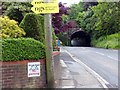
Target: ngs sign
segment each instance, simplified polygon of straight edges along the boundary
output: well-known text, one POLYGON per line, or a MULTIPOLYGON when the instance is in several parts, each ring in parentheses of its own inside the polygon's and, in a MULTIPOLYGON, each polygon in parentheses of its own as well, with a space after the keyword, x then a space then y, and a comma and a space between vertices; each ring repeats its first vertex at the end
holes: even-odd
POLYGON ((28 77, 35 77, 40 76, 40 62, 29 62, 28 65, 28 77))

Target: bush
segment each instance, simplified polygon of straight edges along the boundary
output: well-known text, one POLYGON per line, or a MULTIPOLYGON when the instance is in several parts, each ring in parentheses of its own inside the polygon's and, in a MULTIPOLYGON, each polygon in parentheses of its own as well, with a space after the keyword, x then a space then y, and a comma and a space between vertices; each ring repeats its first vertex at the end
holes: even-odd
POLYGON ((53 42, 52 40, 53 50, 56 50, 56 40, 57 36, 55 34, 54 30, 52 30, 52 36, 53 42))
POLYGON ((38 21, 39 18, 38 15, 31 13, 27 14, 25 15, 27 16, 25 16, 20 24, 20 27, 23 28, 26 33, 26 37, 30 37, 40 41, 41 42, 45 41, 43 39, 43 27, 42 29, 43 25, 42 27, 41 23, 39 23, 39 19, 38 21))
POLYGON ((120 34, 120 33, 115 33, 117 34, 112 34, 107 36, 103 36, 101 37, 97 40, 95 40, 92 42, 95 47, 109 48, 115 49, 119 49, 120 48, 119 44, 118 40, 119 42, 119 38, 120 39, 118 34, 120 34))
POLYGON ((28 60, 36 60, 40 59, 45 58, 45 46, 40 42, 36 40, 29 38, 19 38, 17 39, 4 39, 0 42, 2 42, 2 57, 3 61, 13 61, 28 60))
POLYGON ((21 22, 24 16, 23 17, 22 11, 19 10, 19 8, 15 8, 11 6, 10 6, 6 12, 5 15, 7 15, 9 18, 14 20, 18 22, 19 24, 21 22))
MULTIPOLYGON (((20 27, 24 29, 26 33, 26 37, 30 37, 35 39, 41 42, 45 43, 45 38, 44 23, 44 17, 43 16, 39 14, 30 13, 26 15, 20 24, 20 27)), ((56 44, 56 37, 54 32, 52 32, 53 40, 53 48, 55 48, 56 44)))
POLYGON ((0 32, 0 37, 5 38, 16 38, 24 36, 25 34, 24 30, 18 26, 16 21, 12 20, 11 20, 6 16, 2 17, 0 17, 0 22, 1 20, 0 25, 1 28, 0 29, 1 34, 0 32))

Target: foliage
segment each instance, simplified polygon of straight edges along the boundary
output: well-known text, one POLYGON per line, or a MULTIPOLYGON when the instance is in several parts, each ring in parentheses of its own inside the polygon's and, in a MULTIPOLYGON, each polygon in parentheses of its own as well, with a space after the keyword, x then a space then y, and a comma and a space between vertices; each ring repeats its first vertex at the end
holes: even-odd
POLYGON ((40 42, 44 42, 44 35, 43 32, 44 34, 43 30, 44 32, 43 26, 41 22, 45 22, 43 20, 43 18, 41 18, 42 21, 40 21, 40 16, 41 17, 43 17, 36 14, 30 13, 28 14, 26 14, 26 15, 20 24, 20 27, 23 28, 26 33, 26 36, 24 37, 30 37, 40 41, 40 42))
POLYGON ((11 2, 13 3, 9 2, 2 2, 2 11, 3 15, 8 15, 10 19, 14 19, 14 20, 18 21, 19 24, 23 18, 23 16, 27 13, 33 12, 31 10, 32 5, 28 2, 11 2))
POLYGON ((20 12, 20 10, 13 7, 9 7, 5 15, 9 17, 11 19, 13 19, 19 23, 20 23, 24 16, 23 15, 21 10, 20 12))
POLYGON ((118 33, 105 36, 107 37, 103 36, 101 37, 97 40, 93 40, 92 42, 93 46, 98 47, 107 48, 120 49, 119 42, 118 42, 120 39, 118 34, 120 34, 120 32, 118 33))
POLYGON ((68 15, 64 15, 63 13, 62 18, 62 20, 64 24, 68 22, 70 20, 68 15))
POLYGON ((74 4, 70 7, 70 11, 69 16, 68 14, 70 21, 72 19, 76 20, 76 16, 77 17, 79 12, 81 12, 85 10, 84 7, 84 2, 80 2, 79 4, 74 4))
POLYGON ((68 36, 68 32, 67 31, 65 32, 59 32, 61 33, 57 34, 57 36, 60 40, 61 42, 62 40, 62 45, 65 46, 71 45, 70 44, 70 40, 68 36))
MULTIPOLYGON (((89 10, 92 6, 94 6, 98 5, 98 0, 94 0, 94 2, 83 2, 83 7, 85 11, 89 10)), ((80 1, 79 5, 81 3, 80 1)))
POLYGON ((75 27, 77 25, 73 23, 75 22, 74 21, 66 22, 68 23, 63 22, 63 20, 62 16, 65 17, 62 15, 68 15, 69 13, 70 8, 63 6, 65 5, 60 2, 59 5, 59 13, 52 14, 52 23, 55 33, 56 34, 60 34, 60 32, 64 32, 68 30, 69 30, 69 28, 75 27), (75 25, 75 26, 74 26, 74 25, 75 25))
POLYGON ((105 3, 100 3, 96 6, 91 7, 89 10, 81 12, 78 14, 77 19, 76 19, 80 27, 87 32, 93 37, 91 38, 96 38, 96 39, 102 36, 104 36, 116 33, 119 31, 120 23, 119 17, 120 19, 119 12, 120 14, 119 6, 117 2, 116 3, 114 2, 110 3, 112 2, 103 2, 105 3))
MULTIPOLYGON (((24 37, 30 37, 40 41, 41 43, 42 41, 45 45, 45 39, 44 24, 44 17, 43 16, 39 14, 29 13, 30 14, 26 14, 26 15, 20 24, 20 27, 22 27, 26 33, 26 36, 24 37)), ((56 37, 54 32, 52 32, 53 42, 53 48, 55 48, 56 42, 56 37)), ((52 31, 54 31, 53 29, 52 31)))
POLYGON ((77 22, 82 29, 83 30, 90 34, 91 35, 93 30, 94 30, 93 26, 94 26, 95 21, 92 17, 93 13, 93 11, 89 10, 88 11, 84 11, 79 13, 76 20, 77 20, 77 22))
POLYGON ((1 20, 0 24, 1 30, 0 28, 1 32, 0 30, 1 33, 0 37, 5 38, 16 38, 24 36, 25 34, 24 30, 18 26, 16 21, 12 20, 11 21, 8 17, 4 16, 5 17, 0 17, 0 22, 1 20))
POLYGON ((56 40, 57 36, 55 35, 54 28, 52 31, 52 40, 53 50, 57 49, 56 48, 56 40))
POLYGON ((62 15, 67 15, 69 10, 69 8, 64 6, 65 5, 60 2, 59 5, 59 13, 52 14, 52 25, 54 29, 55 33, 55 34, 59 34, 59 33, 64 31, 68 29, 68 25, 63 23, 62 20, 62 15))
POLYGON ((40 42, 30 38, 20 38, 18 39, 4 39, 1 41, 0 42, 2 42, 2 55, 3 61, 13 61, 28 60, 36 60, 40 59, 45 58, 45 46, 40 42))
MULTIPOLYGON (((105 39, 105 38, 102 37, 107 37, 112 34, 117 33, 120 31, 120 14, 119 16, 120 12, 120 7, 119 9, 120 2, 101 2, 97 3, 96 1, 96 3, 92 2, 81 2, 78 4, 72 5, 70 11, 71 9, 70 13, 71 12, 68 16, 67 18, 69 19, 73 19, 76 20, 79 25, 80 28, 88 33, 92 38, 92 42, 93 42, 98 39, 100 38, 105 39)), ((110 43, 109 41, 110 46, 109 44, 110 47, 114 46, 112 47, 115 47, 115 43, 112 43, 111 41, 111 44, 110 43), (110 45, 113 45, 111 46, 110 45)), ((104 42, 104 43, 107 42, 107 41, 104 42)), ((117 46, 117 41, 116 43, 117 46)), ((111 35, 110 37, 112 37, 111 35)), ((107 40, 109 39, 106 39, 107 40)), ((95 43, 94 44, 95 46, 95 43)))
POLYGON ((98 30, 99 34, 98 32, 97 38, 98 37, 105 35, 108 35, 116 33, 119 31, 120 23, 120 19, 119 21, 120 16, 119 13, 120 15, 120 10, 118 2, 114 3, 116 2, 112 3, 114 2, 110 3, 112 2, 109 2, 105 3, 99 3, 97 6, 93 7, 92 8, 92 9, 94 13, 92 17, 92 18, 97 17, 95 21, 96 21, 93 27, 94 27, 94 30, 98 30))

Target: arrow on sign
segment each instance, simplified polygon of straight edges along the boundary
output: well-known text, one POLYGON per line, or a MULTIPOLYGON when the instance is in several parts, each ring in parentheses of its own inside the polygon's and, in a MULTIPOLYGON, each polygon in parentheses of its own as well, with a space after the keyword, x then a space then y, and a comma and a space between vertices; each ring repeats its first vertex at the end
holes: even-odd
POLYGON ((45 2, 43 1, 45 0, 34 0, 30 3, 33 5, 38 5, 45 2))
MULTIPOLYGON (((45 3, 44 0, 33 0, 31 3, 31 4, 36 6, 37 5, 41 5, 39 4, 45 3)), ((58 0, 50 0, 49 4, 50 3, 54 3, 58 4, 58 0)))
POLYGON ((53 3, 43 3, 38 6, 39 5, 37 5, 31 8, 32 11, 38 14, 39 13, 43 13, 41 14, 48 13, 59 13, 59 8, 57 4, 53 3))

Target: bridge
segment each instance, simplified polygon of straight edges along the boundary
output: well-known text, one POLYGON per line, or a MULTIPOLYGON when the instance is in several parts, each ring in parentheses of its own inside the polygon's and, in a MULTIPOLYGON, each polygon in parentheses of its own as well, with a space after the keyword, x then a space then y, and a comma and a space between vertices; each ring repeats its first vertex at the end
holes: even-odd
POLYGON ((85 46, 87 47, 91 46, 90 43, 91 42, 90 37, 85 31, 80 30, 78 31, 77 31, 71 34, 70 41, 71 46, 85 46))
POLYGON ((60 39, 65 45, 70 46, 82 46, 85 47, 83 46, 87 47, 92 46, 90 44, 91 40, 89 34, 88 34, 84 31, 79 28, 73 28, 67 31, 62 34, 60 34, 60 39))

